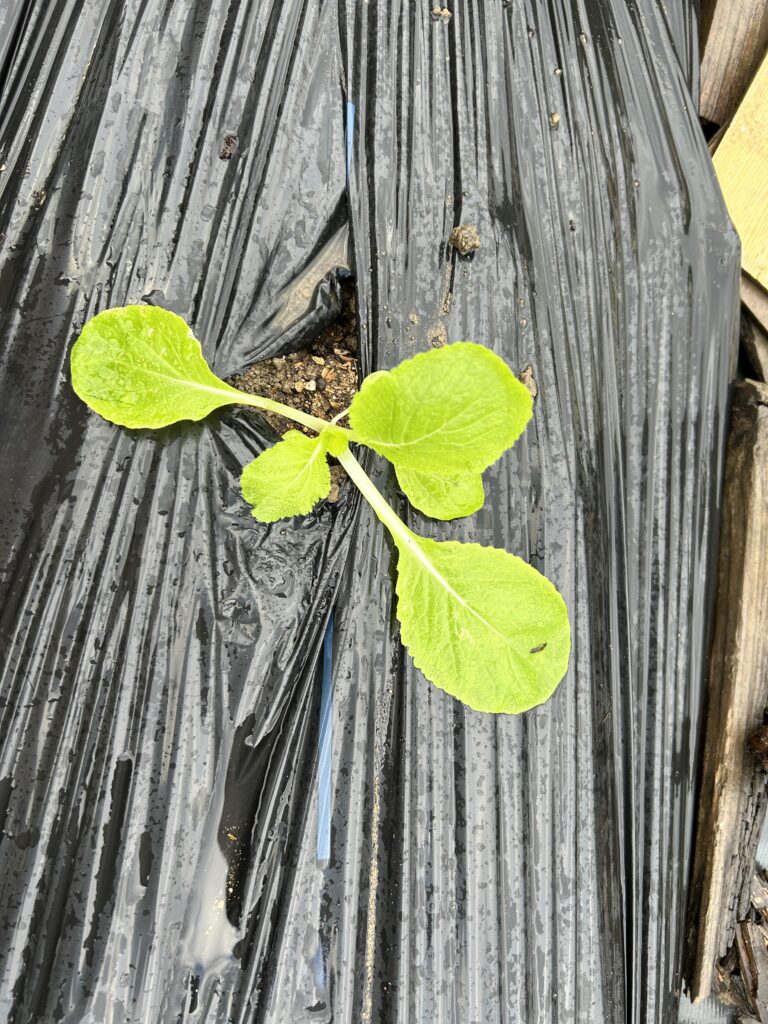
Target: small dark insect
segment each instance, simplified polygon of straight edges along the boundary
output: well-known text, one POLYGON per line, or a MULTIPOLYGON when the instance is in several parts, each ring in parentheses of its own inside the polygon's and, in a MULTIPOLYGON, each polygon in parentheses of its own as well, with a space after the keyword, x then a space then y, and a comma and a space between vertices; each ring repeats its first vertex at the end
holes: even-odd
POLYGON ((220 158, 222 159, 229 160, 235 153, 238 147, 239 140, 237 135, 233 134, 226 134, 224 137, 223 144, 220 153, 220 158))
POLYGON ((533 648, 530 651, 531 654, 536 654, 542 652, 547 646, 547 642, 546 642, 533 648))

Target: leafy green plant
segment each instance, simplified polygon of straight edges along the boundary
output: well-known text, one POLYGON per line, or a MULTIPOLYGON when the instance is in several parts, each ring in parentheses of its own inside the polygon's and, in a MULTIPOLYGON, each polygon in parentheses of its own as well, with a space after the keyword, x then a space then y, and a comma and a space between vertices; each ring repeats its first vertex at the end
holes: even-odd
POLYGON ((484 347, 465 341, 417 355, 391 371, 374 373, 364 380, 349 409, 329 422, 266 398, 239 391, 213 375, 205 360, 200 345, 182 318, 156 307, 130 306, 101 312, 87 323, 71 352, 72 387, 103 418, 130 428, 158 428, 183 420, 201 420, 215 409, 236 403, 278 413, 314 431, 314 437, 293 429, 243 469, 241 489, 257 518, 266 522, 307 513, 331 491, 328 456, 336 457, 391 535, 398 553, 397 610, 402 640, 418 667, 431 682, 480 712, 520 713, 547 700, 566 671, 570 649, 570 631, 565 603, 551 582, 521 559, 502 550, 469 543, 430 540, 413 532, 387 503, 350 450, 349 443, 364 444, 391 462, 402 490, 414 506, 432 518, 449 519, 473 513, 484 504, 483 471, 517 440, 532 415, 532 397, 500 358, 484 347), (339 424, 348 415, 349 427, 339 424))

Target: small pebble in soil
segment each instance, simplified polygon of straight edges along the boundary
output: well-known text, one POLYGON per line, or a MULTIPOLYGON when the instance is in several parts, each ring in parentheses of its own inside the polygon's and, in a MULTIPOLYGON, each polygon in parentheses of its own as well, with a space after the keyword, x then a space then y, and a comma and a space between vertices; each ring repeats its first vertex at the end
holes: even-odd
POLYGON ((476 226, 472 224, 465 224, 454 228, 450 235, 448 240, 450 245, 454 248, 463 256, 468 256, 480 247, 480 237, 479 232, 476 226))

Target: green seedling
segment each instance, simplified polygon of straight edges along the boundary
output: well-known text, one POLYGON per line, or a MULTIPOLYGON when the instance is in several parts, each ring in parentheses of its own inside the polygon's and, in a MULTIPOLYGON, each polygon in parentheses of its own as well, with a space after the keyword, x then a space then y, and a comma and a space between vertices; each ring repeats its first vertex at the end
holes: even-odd
POLYGON ((87 323, 71 352, 73 390, 100 416, 128 428, 159 428, 183 420, 201 420, 218 407, 246 405, 280 414, 315 432, 312 437, 293 429, 244 468, 241 479, 242 492, 257 519, 267 522, 307 513, 331 491, 328 456, 336 457, 391 535, 398 553, 397 610, 402 640, 420 671, 434 684, 478 711, 517 714, 548 700, 567 669, 571 633, 564 601, 550 581, 521 559, 505 551, 472 543, 430 540, 413 532, 385 500, 350 450, 350 443, 364 444, 392 463, 401 489, 416 508, 433 518, 450 519, 475 513, 484 503, 483 471, 515 443, 532 415, 532 396, 500 358, 482 346, 464 341, 414 356, 391 371, 374 373, 364 380, 349 409, 329 422, 266 398, 239 391, 213 375, 190 328, 179 316, 155 307, 129 306, 101 312, 87 323))

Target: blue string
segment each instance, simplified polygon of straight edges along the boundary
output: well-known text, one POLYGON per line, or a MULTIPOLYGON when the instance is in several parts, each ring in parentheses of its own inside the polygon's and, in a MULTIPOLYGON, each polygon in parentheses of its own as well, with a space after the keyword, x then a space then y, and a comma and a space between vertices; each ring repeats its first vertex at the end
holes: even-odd
POLYGON ((349 184, 351 169, 353 149, 353 142, 354 128, 356 108, 354 103, 348 101, 347 106, 346 133, 346 168, 347 184, 349 184))
MULTIPOLYGON (((329 618, 323 643, 323 668, 320 715, 317 798, 318 803, 317 824, 317 859, 323 861, 329 860, 331 852, 331 804, 332 698, 333 638, 333 612, 329 618)), ((354 103, 348 102, 346 109, 346 167, 347 183, 349 183, 353 151, 353 139, 356 108, 354 103)))
POLYGON ((332 705, 333 630, 334 618, 332 613, 327 626, 323 643, 323 661, 318 762, 318 775, 317 852, 318 860, 330 860, 331 802, 332 705))

